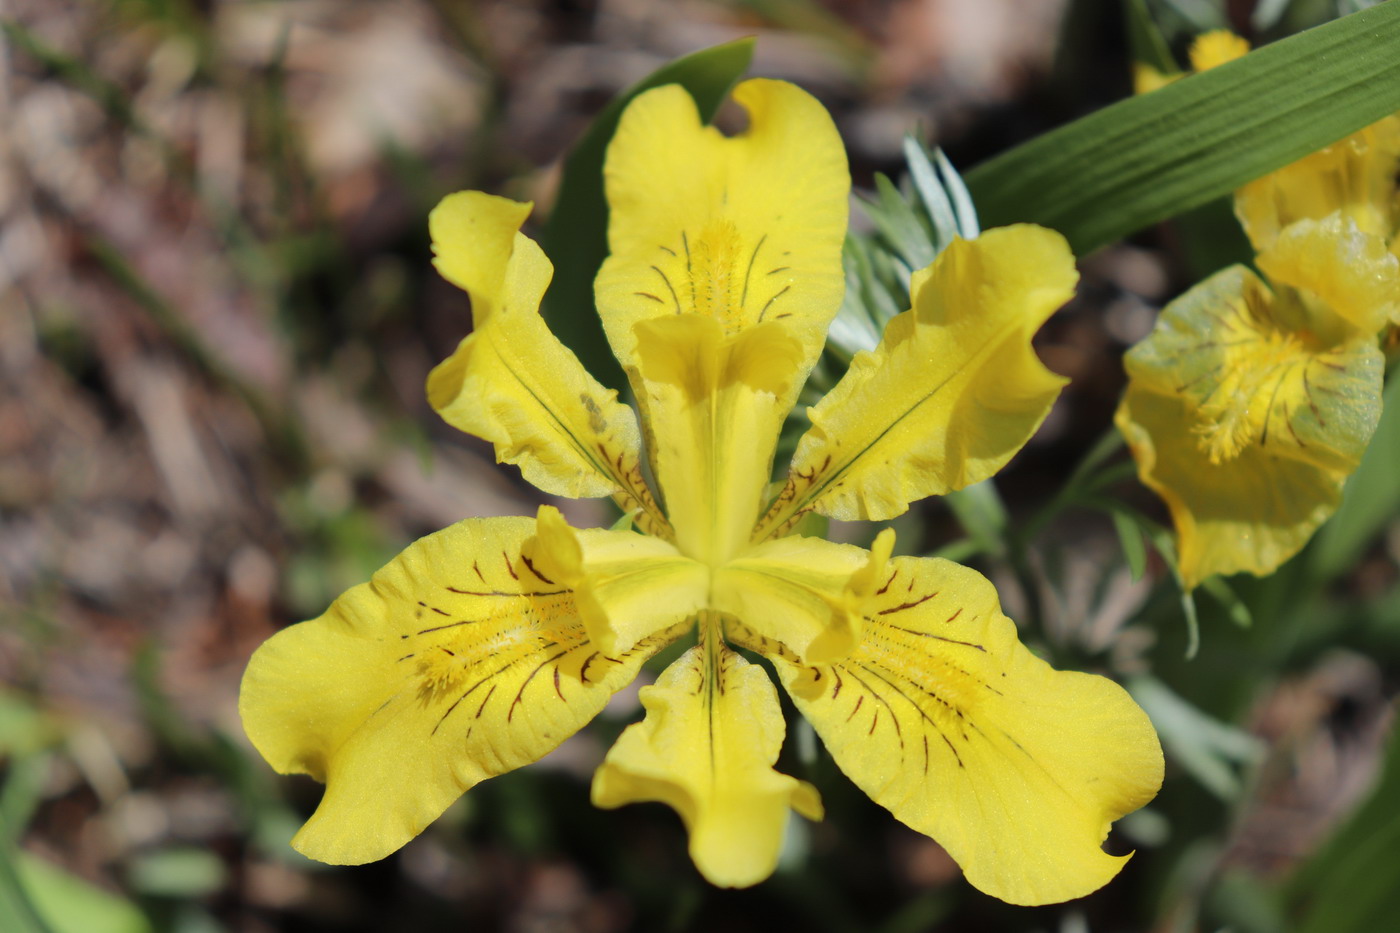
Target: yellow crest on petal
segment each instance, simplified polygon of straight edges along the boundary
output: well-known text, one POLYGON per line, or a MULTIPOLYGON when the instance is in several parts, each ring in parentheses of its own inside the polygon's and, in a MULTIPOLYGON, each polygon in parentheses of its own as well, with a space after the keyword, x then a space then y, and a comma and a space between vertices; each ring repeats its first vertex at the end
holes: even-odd
POLYGON ((657 633, 686 621, 707 605, 710 587, 710 568, 680 554, 673 545, 661 539, 629 532, 599 529, 577 530, 570 527, 556 508, 540 506, 535 535, 523 544, 521 554, 531 571, 570 589, 591 641, 607 654, 626 651, 657 633))
POLYGON ((1291 286, 1343 318, 1362 335, 1374 335, 1390 322, 1400 323, 1400 258, 1388 250, 1385 241, 1378 236, 1362 232, 1354 221, 1337 212, 1320 220, 1304 219, 1290 224, 1257 258, 1258 267, 1275 283, 1291 286))

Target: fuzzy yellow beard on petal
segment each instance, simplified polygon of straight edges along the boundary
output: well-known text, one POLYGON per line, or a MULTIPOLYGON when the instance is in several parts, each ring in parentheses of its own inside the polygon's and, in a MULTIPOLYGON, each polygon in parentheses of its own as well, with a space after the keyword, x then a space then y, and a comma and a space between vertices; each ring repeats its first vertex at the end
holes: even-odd
MULTIPOLYGON (((1212 392, 1196 411, 1198 422, 1192 430, 1211 463, 1218 465, 1233 459, 1247 446, 1265 441, 1283 393, 1282 405, 1286 407, 1290 400, 1297 404, 1299 394, 1306 405, 1309 390, 1294 369, 1306 365, 1309 351, 1302 336, 1265 330, 1252 340, 1227 352, 1228 361, 1212 392)), ((1281 416, 1279 420, 1284 429, 1291 430, 1291 421, 1281 416)))

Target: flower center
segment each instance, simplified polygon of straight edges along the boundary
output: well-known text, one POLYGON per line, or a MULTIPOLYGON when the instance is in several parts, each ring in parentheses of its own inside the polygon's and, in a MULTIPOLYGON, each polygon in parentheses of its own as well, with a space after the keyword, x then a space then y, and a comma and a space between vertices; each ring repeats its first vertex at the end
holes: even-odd
MULTIPOLYGON (((1265 442, 1282 386, 1294 369, 1307 363, 1303 339, 1293 334, 1267 330, 1259 333, 1258 337, 1230 352, 1221 376, 1208 396, 1197 408, 1197 423, 1193 428, 1199 447, 1209 458, 1212 464, 1219 465, 1235 459, 1250 445, 1265 442)), ((1287 411, 1280 413, 1286 423, 1287 411)))

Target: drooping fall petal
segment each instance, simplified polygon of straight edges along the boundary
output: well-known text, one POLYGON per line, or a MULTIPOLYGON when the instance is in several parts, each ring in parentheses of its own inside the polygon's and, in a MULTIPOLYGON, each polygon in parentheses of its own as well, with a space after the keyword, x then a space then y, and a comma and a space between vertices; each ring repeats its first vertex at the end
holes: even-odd
POLYGON ((535 522, 526 518, 469 519, 415 542, 365 583, 346 592, 320 618, 285 629, 255 651, 243 680, 239 708, 249 739, 278 772, 307 774, 328 784, 322 802, 292 843, 307 856, 336 864, 358 864, 385 857, 415 836, 463 792, 487 778, 537 760, 593 718, 614 692, 631 681, 642 663, 676 634, 673 630, 642 641, 630 651, 609 656, 590 643, 568 589, 541 579, 520 556, 521 546, 535 531, 535 522))
POLYGON ((803 666, 779 655, 773 660, 798 708, 813 724, 839 766, 863 790, 903 822, 940 842, 979 890, 1015 904, 1045 904, 1075 898, 1095 890, 1116 875, 1128 857, 1109 855, 1100 848, 1113 821, 1150 801, 1162 783, 1163 757, 1151 722, 1121 687, 1104 677, 1053 670, 1018 642, 1014 624, 1001 613, 993 586, 973 570, 939 559, 895 558, 871 609, 859 648, 849 658, 828 666, 803 666))
POLYGON ((659 801, 677 810, 689 831, 691 856, 700 873, 714 885, 745 888, 766 879, 776 866, 790 809, 814 820, 822 817, 821 801, 814 787, 773 769, 786 731, 775 689, 765 673, 716 640, 691 649, 670 665, 654 684, 641 690, 646 719, 625 729, 595 775, 592 794, 595 805, 610 809, 634 802, 659 801))
MULTIPOLYGON (((1216 573, 1268 573, 1300 549, 1320 523, 1336 509, 1345 477, 1356 467, 1379 419, 1383 360, 1373 333, 1360 330, 1312 299, 1286 291, 1275 295, 1254 273, 1237 265, 1213 275, 1167 306, 1152 334, 1126 354, 1130 386, 1115 419, 1138 463, 1139 477, 1168 503, 1178 535, 1179 570, 1188 588, 1216 573)), ((1292 271, 1301 278, 1317 256, 1292 271)))
POLYGON ((904 512, 911 501, 965 487, 995 473, 1024 445, 1048 412, 1065 380, 1046 370, 1031 348, 1030 339, 1043 322, 1072 296, 1077 275, 1067 243, 1057 232, 1024 225, 991 230, 972 241, 957 240, 912 281, 913 309, 891 320, 876 351, 857 354, 844 378, 809 414, 813 425, 797 446, 787 485, 763 523, 761 535, 786 530, 809 508, 838 519, 888 519, 904 512))
POLYGON ((1216 463, 1198 444, 1199 415, 1182 399, 1153 392, 1130 384, 1115 419, 1136 460, 1141 480, 1167 503, 1177 534, 1178 568, 1185 586, 1191 589, 1211 575, 1245 572, 1266 576, 1299 551, 1321 523, 1334 512, 1340 502, 1345 473, 1321 467, 1312 462, 1281 457, 1258 445, 1246 445, 1232 458, 1216 463))
POLYGON ((470 190, 447 196, 429 216, 436 265, 443 276, 471 295, 474 330, 428 377, 429 402, 449 424, 494 443, 499 461, 517 464, 528 481, 547 492, 571 497, 618 495, 625 509, 641 509, 641 525, 665 535, 665 522, 645 486, 640 467, 640 437, 634 412, 595 380, 547 328, 537 309, 554 269, 536 243, 518 232, 532 206, 470 190))

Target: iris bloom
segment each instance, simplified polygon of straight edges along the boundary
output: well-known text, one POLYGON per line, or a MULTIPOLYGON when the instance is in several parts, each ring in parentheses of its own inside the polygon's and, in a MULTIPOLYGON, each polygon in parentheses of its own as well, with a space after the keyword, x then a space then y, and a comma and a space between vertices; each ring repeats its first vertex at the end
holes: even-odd
POLYGON ((1161 750, 1147 717, 1113 681, 1054 670, 1023 647, 984 577, 945 560, 891 556, 892 532, 883 532, 869 550, 793 533, 809 512, 845 519, 889 519, 915 500, 973 483, 999 470, 1041 422, 1062 384, 1030 350, 1031 333, 1070 296, 1077 274, 1063 238, 1039 227, 1008 227, 953 246, 913 280, 914 303, 816 408, 783 484, 769 486, 776 439, 842 298, 841 252, 850 182, 842 147, 828 115, 814 99, 787 83, 753 79, 735 90, 751 125, 731 139, 702 124, 685 90, 669 85, 638 96, 625 112, 606 160, 610 254, 595 282, 606 333, 634 388, 642 418, 593 380, 536 313, 553 270, 538 245, 518 232, 531 207, 473 191, 448 196, 429 218, 438 270, 470 294, 475 330, 428 379, 430 401, 449 423, 486 439, 540 489, 563 496, 611 496, 635 518, 636 531, 573 529, 549 506, 532 518, 468 519, 418 541, 317 619, 280 632, 255 653, 244 679, 240 708, 250 739, 279 772, 308 774, 328 785, 319 807, 292 842, 301 853, 330 863, 363 863, 395 852, 475 783, 538 759, 584 725, 665 645, 684 636, 694 644, 640 693, 646 717, 623 733, 596 773, 591 796, 600 807, 661 800, 682 816, 697 869, 715 885, 750 886, 774 871, 789 810, 817 820, 823 807, 813 786, 773 769, 786 730, 775 687, 751 653, 764 656, 845 773, 902 821, 942 842, 976 887, 1011 902, 1044 903, 1080 896, 1106 883, 1127 859, 1101 850, 1110 822, 1150 800, 1162 780, 1161 750))
POLYGON ((1179 570, 1188 588, 1214 574, 1244 571, 1266 575, 1298 551, 1339 504, 1344 481, 1358 464, 1379 418, 1384 362, 1376 337, 1383 328, 1400 321, 1400 202, 1396 174, 1400 164, 1400 116, 1393 116, 1249 184, 1236 193, 1236 212, 1257 252, 1257 265, 1274 287, 1239 265, 1203 281, 1166 307, 1153 333, 1126 355, 1130 383, 1116 420, 1138 462, 1140 477, 1168 503, 1178 535, 1179 570))

